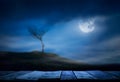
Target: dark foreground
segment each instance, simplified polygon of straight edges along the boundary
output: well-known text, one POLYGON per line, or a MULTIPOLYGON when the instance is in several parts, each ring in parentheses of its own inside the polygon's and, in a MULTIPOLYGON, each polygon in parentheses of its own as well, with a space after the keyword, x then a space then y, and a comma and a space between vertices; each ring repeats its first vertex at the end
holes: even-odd
POLYGON ((0 71, 0 81, 48 81, 46 80, 51 81, 49 80, 56 81, 67 81, 71 80, 78 81, 99 81, 97 80, 101 81, 108 80, 106 81, 110 80, 113 81, 120 80, 120 71, 108 71, 92 70, 92 71, 90 70, 88 71, 0 71))
POLYGON ((11 52, 0 52, 0 70, 12 70, 16 71, 23 70, 31 70, 29 71, 36 70, 46 71, 50 70, 48 71, 63 70, 79 70, 77 71, 82 70, 120 70, 120 64, 111 64, 107 65, 109 64, 101 65, 92 65, 86 64, 82 62, 78 62, 64 58, 59 56, 55 54, 48 53, 44 53, 44 54, 40 52, 27 52, 23 53, 11 52))

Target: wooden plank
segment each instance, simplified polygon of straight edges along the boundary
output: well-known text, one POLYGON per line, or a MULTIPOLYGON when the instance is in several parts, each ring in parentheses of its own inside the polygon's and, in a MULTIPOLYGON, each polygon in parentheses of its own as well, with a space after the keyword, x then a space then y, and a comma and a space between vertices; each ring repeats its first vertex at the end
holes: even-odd
POLYGON ((62 71, 61 76, 61 78, 59 79, 64 80, 76 80, 77 79, 73 71, 62 71))
POLYGON ((33 71, 33 72, 23 75, 22 75, 18 77, 17 78, 17 79, 24 80, 33 80, 46 79, 59 79, 61 74, 61 71, 44 71, 46 72, 42 71, 33 71))
POLYGON ((114 75, 120 79, 120 71, 104 71, 107 73, 114 75))
POLYGON ((76 75, 77 79, 96 79, 96 78, 85 71, 74 71, 75 75, 76 75))
POLYGON ((101 71, 96 71, 98 70, 94 71, 87 71, 88 73, 92 75, 98 79, 103 80, 107 80, 114 79, 118 79, 118 78, 114 76, 101 71))
POLYGON ((11 73, 7 75, 1 76, 0 79, 3 80, 15 80, 17 76, 18 77, 20 75, 27 74, 25 73, 30 73, 32 71, 20 71, 12 73, 11 73))
POLYGON ((8 75, 8 74, 16 72, 14 71, 0 71, 0 76, 8 75))

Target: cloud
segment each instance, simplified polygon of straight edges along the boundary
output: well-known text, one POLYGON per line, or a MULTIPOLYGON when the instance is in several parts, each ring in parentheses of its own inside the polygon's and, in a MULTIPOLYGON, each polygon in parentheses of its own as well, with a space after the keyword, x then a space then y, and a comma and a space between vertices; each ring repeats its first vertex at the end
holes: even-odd
POLYGON ((113 63, 120 63, 120 60, 118 60, 118 57, 120 57, 120 36, 115 36, 117 37, 113 37, 109 39, 103 41, 93 45, 83 46, 82 47, 83 53, 80 53, 83 55, 78 54, 76 57, 79 55, 80 57, 81 55, 81 59, 79 56, 78 60, 82 59, 83 57, 83 61, 86 62, 94 63, 95 65, 95 63, 98 64, 113 63))
POLYGON ((10 50, 15 51, 28 51, 36 49, 39 50, 37 49, 41 47, 37 45, 41 43, 38 42, 40 41, 35 39, 31 36, 3 36, 5 37, 1 39, 0 42, 0 49, 3 50, 12 51, 10 50))

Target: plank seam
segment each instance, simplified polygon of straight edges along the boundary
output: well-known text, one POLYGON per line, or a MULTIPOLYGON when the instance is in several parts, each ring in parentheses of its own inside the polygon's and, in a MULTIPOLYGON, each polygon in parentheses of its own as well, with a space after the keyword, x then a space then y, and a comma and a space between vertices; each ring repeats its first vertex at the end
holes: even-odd
POLYGON ((74 76, 75 76, 76 81, 77 80, 77 76, 75 75, 74 71, 72 71, 74 76))
POLYGON ((62 76, 63 71, 61 71, 60 77, 60 81, 62 76))

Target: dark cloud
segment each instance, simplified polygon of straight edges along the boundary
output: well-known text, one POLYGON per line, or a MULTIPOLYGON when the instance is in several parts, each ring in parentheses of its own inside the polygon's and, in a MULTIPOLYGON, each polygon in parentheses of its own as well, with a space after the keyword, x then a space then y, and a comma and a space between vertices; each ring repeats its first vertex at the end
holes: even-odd
POLYGON ((1 7, 0 11, 3 13, 1 13, 1 17, 8 19, 19 19, 17 20, 28 18, 38 18, 45 17, 50 14, 48 13, 55 12, 59 13, 60 18, 59 19, 62 17, 62 19, 64 18, 68 18, 78 16, 89 16, 100 15, 113 14, 118 13, 120 12, 119 9, 120 7, 119 2, 120 4, 119 0, 1 0, 1 4, 0 9, 1 7))

